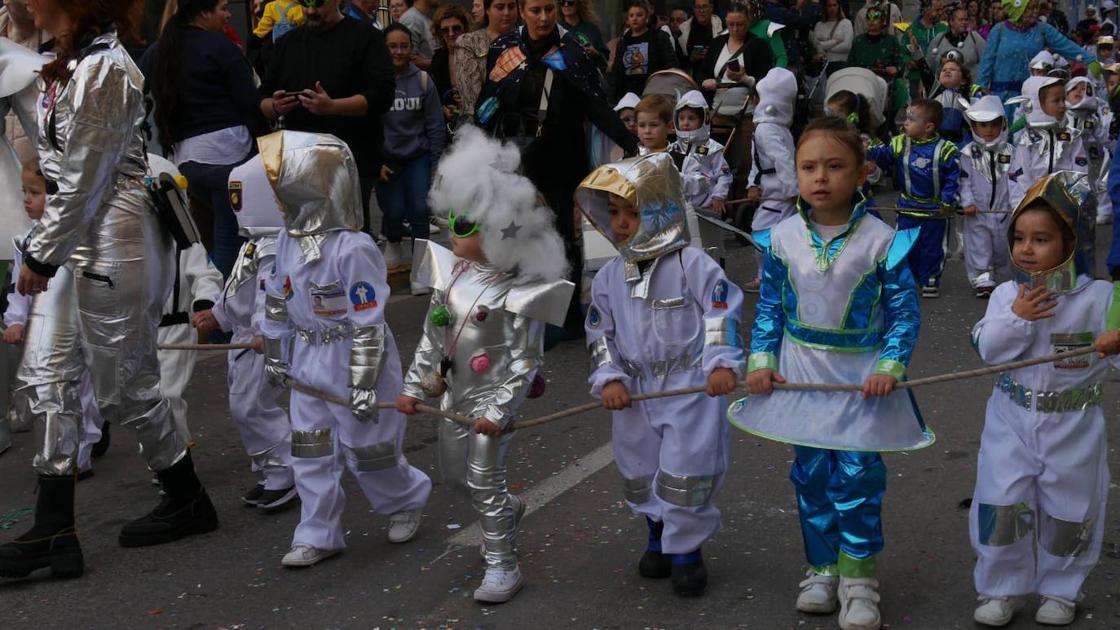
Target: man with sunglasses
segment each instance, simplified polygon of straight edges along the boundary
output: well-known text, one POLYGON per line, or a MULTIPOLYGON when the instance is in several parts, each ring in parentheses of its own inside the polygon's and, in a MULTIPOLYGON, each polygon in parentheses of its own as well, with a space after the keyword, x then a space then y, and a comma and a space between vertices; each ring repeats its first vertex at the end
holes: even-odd
POLYGON ((382 165, 383 128, 381 118, 391 105, 395 88, 391 64, 382 34, 368 22, 345 17, 341 11, 342 0, 298 0, 304 8, 305 23, 276 42, 268 62, 259 91, 261 112, 269 119, 289 130, 332 134, 345 142, 354 154, 359 172, 366 226, 370 230, 369 199, 382 165))

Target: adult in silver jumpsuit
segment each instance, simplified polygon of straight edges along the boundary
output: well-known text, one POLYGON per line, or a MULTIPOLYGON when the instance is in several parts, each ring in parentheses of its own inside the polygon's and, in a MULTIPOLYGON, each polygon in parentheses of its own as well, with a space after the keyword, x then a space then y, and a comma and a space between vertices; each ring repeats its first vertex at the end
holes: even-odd
MULTIPOLYGON (((44 67, 40 82, 38 151, 42 171, 49 183, 45 216, 27 238, 17 288, 23 294, 40 294, 60 267, 72 265, 85 353, 92 365, 98 401, 105 419, 136 430, 146 464, 157 473, 166 496, 151 513, 124 526, 118 538, 122 546, 153 545, 216 529, 219 520, 197 476, 188 450, 176 431, 168 404, 160 395, 156 339, 157 324, 171 281, 167 255, 168 237, 157 218, 145 182, 146 162, 140 128, 144 115, 142 100, 143 78, 117 38, 116 27, 128 28, 135 0, 88 5, 84 0, 29 0, 39 27, 60 34, 57 60, 44 67)), ((0 576, 21 577, 47 566, 56 578, 81 575, 84 562, 74 526, 74 486, 79 427, 77 387, 62 387, 55 394, 62 411, 37 417, 34 467, 39 477, 35 522, 30 531, 0 548, 0 576)))

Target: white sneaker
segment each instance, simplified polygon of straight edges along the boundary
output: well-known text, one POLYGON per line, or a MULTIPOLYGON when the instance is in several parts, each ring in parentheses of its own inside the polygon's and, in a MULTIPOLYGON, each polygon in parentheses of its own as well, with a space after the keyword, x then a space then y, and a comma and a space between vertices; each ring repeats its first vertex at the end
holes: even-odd
POLYGON ((1071 624, 1075 620, 1076 612, 1076 603, 1059 597, 1042 595, 1041 604, 1035 615, 1036 623, 1044 625, 1063 626, 1071 624))
POLYGON ((433 217, 430 221, 430 225, 429 229, 431 235, 436 235, 440 233, 440 227, 436 219, 433 217))
POLYGON ((318 549, 309 545, 301 544, 295 544, 291 549, 282 559, 281 564, 286 567, 309 567, 321 561, 338 554, 340 550, 328 550, 318 549))
POLYGON ((422 513, 421 509, 404 511, 393 514, 389 517, 390 521, 390 525, 388 531, 388 540, 392 543, 402 543, 411 540, 416 534, 420 525, 422 513))
POLYGON ((796 609, 801 612, 819 614, 825 614, 835 612, 837 604, 837 591, 840 577, 820 575, 810 570, 807 574, 807 578, 799 584, 801 590, 796 603, 796 609))
POLYGON ((504 569, 496 567, 488 567, 481 586, 474 591, 474 599, 481 602, 494 603, 501 603, 509 601, 524 585, 524 580, 518 565, 512 569, 504 569))
POLYGON ((384 257, 387 269, 391 270, 402 265, 404 261, 403 258, 403 250, 401 242, 386 242, 384 249, 384 257))
POLYGON ((1010 623, 1018 606, 1010 597, 995 597, 991 598, 982 596, 978 598, 981 603, 974 612, 974 621, 980 624, 992 627, 1002 627, 1010 623))
POLYGON ((873 578, 851 578, 840 576, 838 593, 841 606, 839 618, 839 625, 842 630, 879 630, 881 621, 878 605, 881 596, 877 593, 878 581, 873 578))

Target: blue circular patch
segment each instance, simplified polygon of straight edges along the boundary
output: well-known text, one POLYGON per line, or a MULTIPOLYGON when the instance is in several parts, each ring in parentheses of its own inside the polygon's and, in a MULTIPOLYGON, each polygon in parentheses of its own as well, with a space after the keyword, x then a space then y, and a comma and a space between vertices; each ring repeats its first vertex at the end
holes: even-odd
POLYGON ((349 298, 356 311, 377 307, 376 292, 372 285, 364 281, 360 281, 352 284, 349 290, 349 298))
POLYGON ((596 306, 592 305, 589 310, 588 315, 588 325, 592 328, 596 328, 600 325, 602 321, 602 317, 599 311, 596 306))

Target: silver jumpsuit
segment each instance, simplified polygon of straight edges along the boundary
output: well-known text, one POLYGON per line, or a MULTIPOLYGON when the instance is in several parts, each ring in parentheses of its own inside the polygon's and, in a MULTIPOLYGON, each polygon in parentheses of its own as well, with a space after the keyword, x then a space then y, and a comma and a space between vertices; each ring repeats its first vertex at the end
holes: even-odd
MULTIPOLYGON (((155 333, 171 282, 171 268, 166 264, 169 241, 155 214, 145 182, 146 164, 140 128, 144 115, 142 92, 143 77, 113 33, 99 36, 71 62, 74 73, 66 83, 41 84, 38 144, 41 169, 49 184, 44 218, 33 228, 26 246, 25 265, 41 275, 52 275, 61 266, 72 264, 82 340, 93 372, 98 401, 105 419, 136 430, 142 453, 151 470, 164 471, 184 457, 187 449, 175 430, 169 405, 160 395, 155 333)), ((67 411, 49 415, 36 426, 35 470, 44 475, 71 475, 77 454, 77 395, 66 395, 59 402, 67 411)))

